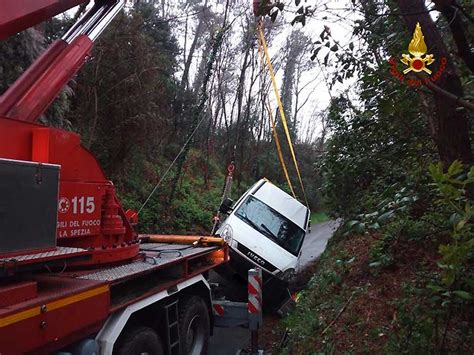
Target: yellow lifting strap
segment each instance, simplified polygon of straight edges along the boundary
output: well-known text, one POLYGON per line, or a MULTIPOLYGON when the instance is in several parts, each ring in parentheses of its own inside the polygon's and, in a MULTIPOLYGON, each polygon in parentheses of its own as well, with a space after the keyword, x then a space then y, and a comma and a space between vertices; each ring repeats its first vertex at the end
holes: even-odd
MULTIPOLYGON (((263 102, 268 112, 269 117, 273 135, 275 142, 280 163, 289 187, 294 198, 296 199, 296 195, 289 175, 287 167, 285 163, 281 146, 276 128, 276 126, 268 97, 267 98, 266 102, 263 102)), ((264 54, 263 53, 261 41, 259 39, 258 44, 258 48, 262 65, 262 69, 264 68, 265 64, 264 54)))
POLYGON ((264 104, 267 108, 270 119, 272 128, 272 132, 274 137, 277 149, 279 159, 287 181, 293 196, 296 200, 296 195, 292 184, 290 178, 284 159, 278 135, 276 128, 275 122, 271 108, 268 102, 264 104))
POLYGON ((265 38, 262 29, 260 25, 258 25, 257 28, 259 39, 260 39, 258 43, 262 45, 272 82, 272 84, 276 98, 283 126, 292 158, 293 160, 298 177, 305 201, 307 207, 309 208, 309 204, 307 198, 300 171, 293 146, 284 111, 277 85, 273 67, 269 54, 265 38))

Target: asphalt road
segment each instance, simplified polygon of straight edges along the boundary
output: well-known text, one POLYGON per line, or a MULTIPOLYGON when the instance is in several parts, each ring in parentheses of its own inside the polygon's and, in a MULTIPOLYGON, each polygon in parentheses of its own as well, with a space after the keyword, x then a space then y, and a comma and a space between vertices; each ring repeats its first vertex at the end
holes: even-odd
POLYGON ((332 236, 335 231, 339 226, 342 220, 331 220, 312 226, 311 233, 305 237, 302 249, 302 255, 300 256, 298 268, 297 267, 296 273, 302 270, 323 253, 326 247, 328 241, 332 236))
MULTIPOLYGON (((302 270, 310 263, 322 254, 326 247, 328 241, 332 236, 334 232, 340 224, 340 220, 334 220, 321 223, 313 226, 310 234, 306 236, 302 249, 302 253, 297 272, 302 270)), ((238 350, 246 347, 250 341, 250 334, 247 329, 239 328, 215 328, 214 335, 211 337, 209 347, 208 355, 234 355, 238 350)))

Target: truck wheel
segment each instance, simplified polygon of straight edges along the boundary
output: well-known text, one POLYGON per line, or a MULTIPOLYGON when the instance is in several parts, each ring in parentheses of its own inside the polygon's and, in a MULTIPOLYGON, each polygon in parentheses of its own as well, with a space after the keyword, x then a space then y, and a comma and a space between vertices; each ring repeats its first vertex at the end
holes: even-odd
POLYGON ((179 327, 180 331, 181 351, 182 355, 196 355, 207 354, 208 348, 208 344, 210 333, 210 320, 207 306, 203 299, 199 297, 194 296, 183 301, 184 305, 180 308, 179 327))
POLYGON ((125 329, 123 334, 121 334, 118 341, 114 347, 114 354, 121 355, 140 355, 144 354, 155 355, 164 355, 164 352, 161 340, 157 334, 152 328, 140 326, 138 326, 125 329))

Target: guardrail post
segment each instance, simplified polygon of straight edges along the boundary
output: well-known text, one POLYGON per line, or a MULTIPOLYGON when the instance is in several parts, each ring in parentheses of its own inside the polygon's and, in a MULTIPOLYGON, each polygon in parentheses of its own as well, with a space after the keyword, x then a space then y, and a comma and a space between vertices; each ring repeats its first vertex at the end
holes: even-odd
POLYGON ((262 324, 262 270, 258 268, 248 270, 248 302, 249 324, 249 328, 251 332, 251 354, 259 354, 258 337, 258 330, 262 324))

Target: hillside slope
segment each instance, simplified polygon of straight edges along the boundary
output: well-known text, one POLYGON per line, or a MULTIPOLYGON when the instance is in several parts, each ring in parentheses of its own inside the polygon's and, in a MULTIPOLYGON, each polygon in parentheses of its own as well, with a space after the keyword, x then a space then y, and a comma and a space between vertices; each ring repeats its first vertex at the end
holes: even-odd
POLYGON ((400 234, 395 238, 381 237, 375 234, 336 236, 331 240, 324 254, 314 266, 316 270, 307 287, 300 295, 297 308, 283 323, 290 333, 288 345, 279 351, 284 354, 353 353, 474 353, 473 331, 473 310, 464 301, 458 300, 439 307, 439 296, 434 295, 429 286, 435 278, 439 256, 437 251, 439 243, 430 238, 417 238, 412 226, 397 222, 392 228, 400 234))

